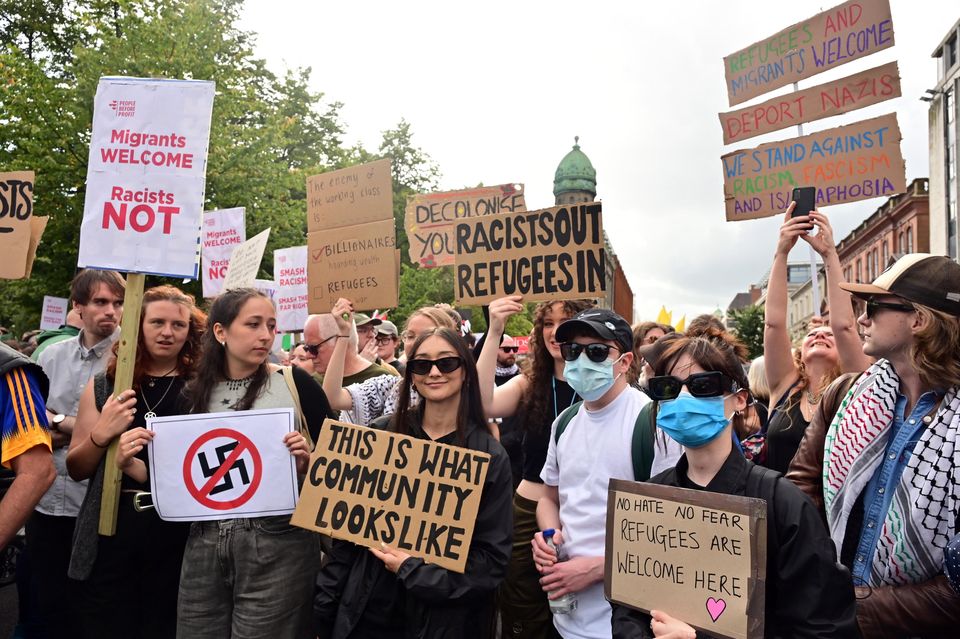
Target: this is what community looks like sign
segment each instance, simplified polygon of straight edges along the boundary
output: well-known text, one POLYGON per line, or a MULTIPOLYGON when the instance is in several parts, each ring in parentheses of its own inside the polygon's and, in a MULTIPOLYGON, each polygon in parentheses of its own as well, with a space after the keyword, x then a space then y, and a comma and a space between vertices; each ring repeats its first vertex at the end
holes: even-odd
POLYGON ((126 78, 101 78, 95 98, 84 213, 80 235, 79 266, 195 279, 198 275, 199 239, 204 197, 205 174, 214 89, 214 82, 126 78))

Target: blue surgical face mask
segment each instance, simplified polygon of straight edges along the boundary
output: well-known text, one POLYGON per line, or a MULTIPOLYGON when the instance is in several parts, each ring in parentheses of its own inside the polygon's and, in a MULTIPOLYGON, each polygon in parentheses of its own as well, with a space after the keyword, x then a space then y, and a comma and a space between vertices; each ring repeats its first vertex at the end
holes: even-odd
POLYGON ((572 389, 586 401, 595 401, 604 395, 613 385, 619 377, 613 375, 613 365, 621 360, 623 355, 616 360, 605 360, 599 363, 591 361, 584 351, 575 361, 565 361, 564 374, 565 380, 572 389))
POLYGON ((657 425, 669 436, 683 446, 693 448, 701 447, 715 439, 731 421, 726 417, 724 405, 725 396, 711 397, 695 397, 686 392, 681 392, 676 399, 660 402, 657 415, 657 425))

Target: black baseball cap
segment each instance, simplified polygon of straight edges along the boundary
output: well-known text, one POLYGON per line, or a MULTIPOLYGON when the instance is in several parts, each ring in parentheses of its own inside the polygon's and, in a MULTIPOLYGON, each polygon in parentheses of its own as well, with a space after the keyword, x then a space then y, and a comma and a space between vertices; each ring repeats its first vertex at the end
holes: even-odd
POLYGON ((578 333, 585 332, 594 333, 602 339, 616 341, 620 346, 622 352, 632 352, 633 336, 631 327, 621 316, 609 309, 593 308, 582 311, 570 319, 560 324, 555 333, 556 342, 569 342, 578 333))
POLYGON ((870 284, 841 282, 840 287, 859 297, 868 298, 879 295, 894 295, 910 302, 918 304, 955 316, 960 316, 960 264, 946 257, 923 253, 911 253, 903 256, 881 274, 870 284))

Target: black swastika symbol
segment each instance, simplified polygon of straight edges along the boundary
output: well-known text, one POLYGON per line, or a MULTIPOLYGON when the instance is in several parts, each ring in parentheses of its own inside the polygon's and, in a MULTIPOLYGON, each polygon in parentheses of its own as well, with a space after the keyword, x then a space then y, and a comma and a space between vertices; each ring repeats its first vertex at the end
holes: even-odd
MULTIPOLYGON (((237 459, 230 468, 223 476, 221 482, 211 489, 209 495, 214 495, 233 488, 232 472, 235 470, 239 471, 240 479, 245 486, 251 482, 243 459, 237 459)), ((239 442, 234 441, 215 448, 216 455, 219 462, 218 466, 211 467, 208 465, 206 456, 204 452, 198 453, 198 458, 203 476, 207 478, 212 477, 223 463, 231 451, 232 451, 238 446, 239 442)))

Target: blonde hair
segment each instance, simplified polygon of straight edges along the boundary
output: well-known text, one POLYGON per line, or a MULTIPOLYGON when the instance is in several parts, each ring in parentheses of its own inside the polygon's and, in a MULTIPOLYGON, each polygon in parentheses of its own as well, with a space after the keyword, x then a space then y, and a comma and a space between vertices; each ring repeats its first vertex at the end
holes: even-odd
POLYGON ((748 372, 748 379, 752 394, 754 398, 761 401, 765 404, 769 402, 770 396, 770 387, 766 376, 764 356, 761 355, 753 360, 750 364, 748 372))
POLYGON ((459 326, 457 326, 449 313, 441 308, 430 306, 424 306, 412 312, 405 322, 403 332, 406 333, 409 328, 410 320, 417 316, 422 316, 434 323, 437 328, 449 328, 455 330, 459 330, 459 326))
POLYGON ((925 385, 935 388, 947 388, 960 386, 960 318, 914 303, 917 313, 925 322, 924 327, 914 335, 914 341, 910 352, 912 363, 925 385))

